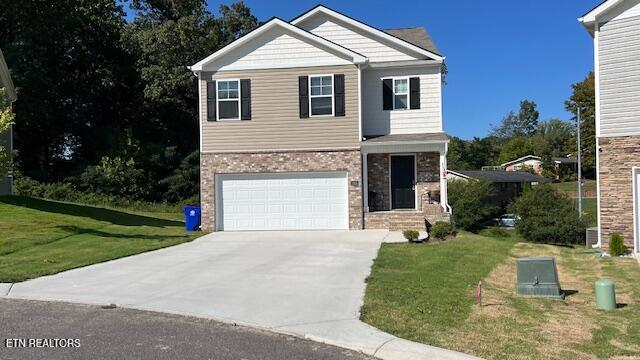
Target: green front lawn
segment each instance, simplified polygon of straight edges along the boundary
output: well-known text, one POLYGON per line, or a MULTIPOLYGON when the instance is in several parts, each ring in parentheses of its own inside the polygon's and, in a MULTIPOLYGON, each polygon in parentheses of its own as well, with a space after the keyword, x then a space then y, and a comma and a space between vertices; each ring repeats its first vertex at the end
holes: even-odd
POLYGON ((640 265, 633 259, 596 259, 594 252, 582 248, 560 247, 519 242, 514 232, 510 238, 498 239, 463 232, 456 239, 428 244, 385 244, 381 249, 368 282, 362 314, 362 319, 372 325, 403 338, 464 352, 490 359, 583 359, 621 357, 640 358, 640 296, 640 265), (572 294, 563 301, 519 297, 515 295, 515 260, 518 256, 552 255, 557 259, 561 286, 572 294), (612 312, 594 310, 593 282, 602 277, 614 279, 620 309, 612 312), (475 305, 475 287, 481 279, 483 283, 483 306, 475 305))
POLYGON ((168 219, 177 218, 179 214, 165 214, 141 215, 118 210, 14 196, 0 196, 0 282, 17 282, 74 268, 187 242, 200 235, 187 233, 182 222, 168 219))
MULTIPOLYGON (((570 193, 577 193, 578 189, 577 188, 577 181, 573 181, 571 182, 565 182, 553 183, 550 185, 558 190, 563 192, 570 193)), ((585 180, 585 183, 583 185, 583 191, 596 191, 597 188, 595 180, 585 180)))

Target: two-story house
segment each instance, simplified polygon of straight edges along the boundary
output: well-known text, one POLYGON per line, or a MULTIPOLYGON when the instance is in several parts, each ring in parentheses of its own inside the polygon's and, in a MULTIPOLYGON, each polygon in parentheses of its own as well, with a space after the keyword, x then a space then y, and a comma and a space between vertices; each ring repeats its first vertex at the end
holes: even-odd
POLYGON ((317 6, 289 22, 275 18, 190 67, 199 80, 202 227, 206 230, 391 229, 424 228, 426 219, 431 222, 450 219, 446 193, 446 157, 448 140, 442 127, 441 73, 443 58, 424 28, 381 30, 322 6, 317 6))
POLYGON ((640 194, 640 0, 609 0, 602 3, 579 19, 594 38, 596 110, 597 172, 599 245, 606 249, 613 233, 621 233, 626 243, 636 255, 640 252, 639 238, 640 194))

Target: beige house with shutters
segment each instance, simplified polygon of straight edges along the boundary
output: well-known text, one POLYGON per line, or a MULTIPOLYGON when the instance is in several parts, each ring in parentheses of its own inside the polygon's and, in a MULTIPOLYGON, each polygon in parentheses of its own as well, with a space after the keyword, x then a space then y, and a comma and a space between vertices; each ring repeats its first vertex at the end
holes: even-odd
POLYGON ((199 81, 202 228, 211 231, 339 229, 424 229, 426 221, 448 220, 450 211, 446 193, 446 158, 448 139, 442 127, 442 66, 444 59, 424 28, 381 30, 323 6, 318 6, 289 21, 273 18, 251 32, 190 67, 199 81))
POLYGON ((596 107, 597 172, 599 245, 607 249, 612 233, 618 233, 623 236, 626 244, 637 257, 640 252, 640 58, 640 0, 609 0, 602 3, 578 19, 586 28, 594 40, 596 107))

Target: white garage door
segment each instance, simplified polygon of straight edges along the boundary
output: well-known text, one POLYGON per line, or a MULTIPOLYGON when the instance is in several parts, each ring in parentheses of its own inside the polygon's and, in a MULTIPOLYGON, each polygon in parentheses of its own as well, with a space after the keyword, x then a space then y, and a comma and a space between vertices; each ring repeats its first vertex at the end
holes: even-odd
POLYGON ((216 197, 216 220, 218 230, 234 231, 243 230, 309 230, 332 229, 348 229, 348 205, 347 174, 343 172, 325 173, 248 174, 224 175, 216 175, 216 197))

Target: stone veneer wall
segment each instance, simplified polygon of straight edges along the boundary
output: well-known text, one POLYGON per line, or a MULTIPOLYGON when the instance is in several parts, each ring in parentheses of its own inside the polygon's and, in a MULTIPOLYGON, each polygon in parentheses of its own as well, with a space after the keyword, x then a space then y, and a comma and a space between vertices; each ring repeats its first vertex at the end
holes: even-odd
POLYGON ((625 244, 632 250, 634 239, 632 167, 640 165, 640 136, 626 136, 624 137, 615 137, 599 138, 599 144, 601 151, 599 159, 600 205, 600 214, 601 234, 603 249, 607 250, 612 233, 620 233, 624 238, 625 244))
POLYGON ((229 173, 251 173, 329 171, 346 171, 348 175, 349 209, 349 229, 362 229, 361 164, 360 150, 351 151, 301 151, 253 153, 201 153, 200 161, 201 181, 202 229, 208 231, 215 231, 215 175, 229 173))
MULTIPOLYGON (((440 188, 439 175, 439 153, 416 153, 417 170, 416 189, 418 196, 419 209, 426 210, 440 201, 439 192, 440 188), (429 205, 429 191, 434 198, 429 205)), ((390 211, 389 174, 389 154, 368 154, 367 170, 369 186, 369 192, 375 192, 376 194, 373 198, 369 197, 369 210, 373 212, 376 211, 390 211)))

